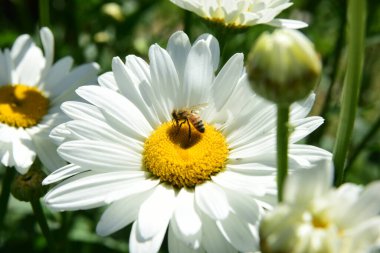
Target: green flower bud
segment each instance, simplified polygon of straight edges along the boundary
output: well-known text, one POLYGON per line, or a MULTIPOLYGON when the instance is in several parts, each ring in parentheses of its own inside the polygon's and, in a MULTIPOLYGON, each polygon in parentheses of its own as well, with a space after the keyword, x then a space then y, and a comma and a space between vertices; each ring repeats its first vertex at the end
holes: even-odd
POLYGON ((29 202, 33 200, 37 200, 41 197, 46 193, 48 188, 42 185, 42 182, 46 175, 41 169, 41 164, 39 161, 35 161, 35 162, 25 175, 17 174, 14 179, 11 186, 11 192, 14 197, 19 200, 29 202))
POLYGON ((252 89, 261 96, 278 104, 282 104, 289 105, 294 102, 305 98, 310 94, 319 79, 321 71, 321 63, 312 43, 300 32, 296 30, 280 29, 275 31, 271 34, 265 33, 260 36, 251 51, 248 58, 247 69, 248 77, 250 81, 252 89))

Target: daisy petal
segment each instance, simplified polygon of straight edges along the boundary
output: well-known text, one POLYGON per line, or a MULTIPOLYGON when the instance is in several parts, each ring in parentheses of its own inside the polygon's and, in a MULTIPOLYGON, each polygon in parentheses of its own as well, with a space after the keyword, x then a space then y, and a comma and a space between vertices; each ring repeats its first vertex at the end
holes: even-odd
POLYGON ((42 184, 45 185, 46 185, 58 182, 62 180, 70 177, 80 173, 86 171, 79 166, 71 164, 69 164, 67 165, 62 167, 56 170, 50 174, 43 180, 42 184))
POLYGON ((138 139, 146 138, 149 133, 153 130, 142 114, 140 110, 130 101, 120 94, 106 88, 98 86, 82 86, 76 91, 80 96, 96 106, 101 108, 103 110, 102 114, 115 124, 111 125, 117 130, 121 131, 127 135, 135 137, 138 139), (120 108, 126 108, 124 112, 118 109, 120 108))
POLYGON ((42 43, 44 49, 46 62, 45 61, 44 71, 45 73, 41 74, 44 76, 49 69, 53 62, 54 54, 54 37, 51 31, 47 27, 43 27, 40 31, 40 35, 42 43))
POLYGON ((168 121, 170 120, 169 116, 174 108, 176 96, 179 90, 179 83, 178 74, 173 62, 168 52, 157 45, 152 45, 149 50, 150 69, 152 88, 155 92, 155 94, 166 94, 159 99, 163 108, 164 115, 166 115, 165 120, 168 121))
POLYGON ((367 186, 361 193, 359 198, 348 208, 349 212, 346 212, 343 219, 348 223, 347 226, 350 226, 350 224, 357 224, 371 217, 378 215, 380 211, 380 198, 379 194, 380 190, 380 182, 373 182, 367 186))
POLYGON ((133 103, 134 103, 136 107, 140 109, 141 113, 144 115, 145 119, 149 121, 151 126, 153 127, 158 124, 157 120, 155 116, 149 108, 151 107, 150 104, 146 104, 146 100, 143 99, 141 95, 139 90, 139 86, 142 85, 143 80, 138 80, 133 73, 128 70, 119 57, 114 57, 112 63, 112 67, 114 75, 115 80, 119 91, 127 98, 133 103))
POLYGON ((14 163, 12 153, 12 136, 14 136, 14 129, 0 124, 0 138, 3 142, 0 146, 0 154, 1 162, 4 166, 9 167, 11 167, 14 163))
POLYGON ((167 47, 167 50, 172 59, 178 73, 179 82, 183 84, 183 81, 185 66, 188 55, 191 48, 191 45, 188 37, 184 32, 180 31, 173 33, 169 39, 167 47))
POLYGON ((12 83, 12 68, 13 66, 12 61, 9 50, 7 49, 5 49, 2 53, 0 49, 0 84, 7 84, 12 83))
POLYGON ((195 189, 195 200, 198 207, 206 214, 215 220, 221 219, 225 219, 228 215, 230 211, 230 208, 225 194, 221 188, 217 185, 213 183, 209 182, 201 185, 198 185, 195 189))
MULTIPOLYGON (((4 147, 1 147, 1 163, 6 167, 12 167, 14 163, 11 152, 10 153, 9 148, 10 145, 7 145, 4 147), (8 146, 7 148, 6 146, 8 146)), ((19 172, 20 174, 22 173, 20 172, 19 172)))
POLYGON ((221 232, 229 243, 235 248, 242 252, 250 252, 258 249, 259 240, 258 235, 251 233, 248 222, 247 223, 238 216, 232 213, 230 213, 226 219, 220 220, 217 221, 217 225, 221 232))
POLYGON ((213 70, 215 71, 217 70, 219 66, 220 56, 220 52, 219 43, 218 41, 213 35, 209 34, 201 34, 203 35, 199 36, 194 44, 195 44, 199 41, 205 41, 209 49, 210 49, 212 62, 213 70))
POLYGON ((71 101, 69 102, 65 102, 61 105, 61 109, 65 112, 66 115, 73 119, 90 121, 97 121, 104 122, 105 120, 104 116, 103 115, 98 108, 92 105, 86 103, 75 101, 71 101))
POLYGON ((178 238, 188 246, 194 249, 199 248, 201 239, 201 228, 202 224, 200 218, 195 209, 194 197, 194 193, 189 190, 183 188, 179 193, 177 199, 177 206, 174 212, 173 217, 171 221, 171 226, 178 238))
POLYGON ((201 40, 192 47, 189 53, 185 69, 184 84, 183 90, 184 88, 183 94, 186 94, 186 104, 180 105, 187 107, 200 104, 207 102, 207 94, 209 94, 209 89, 213 81, 214 77, 211 61, 211 53, 209 48, 205 41, 201 40))
POLYGON ((109 195, 105 200, 106 203, 111 203, 118 200, 135 194, 138 193, 150 192, 150 195, 158 184, 159 185, 160 181, 156 179, 148 178, 149 173, 145 173, 146 179, 142 181, 131 182, 128 186, 121 189, 120 190, 109 195))
POLYGON ((24 56, 30 48, 35 46, 35 45, 32 39, 29 35, 25 34, 23 34, 16 39, 12 46, 10 53, 11 58, 13 59, 14 65, 16 67, 19 65, 22 60, 24 56))
POLYGON ((297 144, 290 144, 289 147, 289 166, 290 168, 294 167, 295 168, 299 167, 304 168, 310 168, 311 166, 315 166, 319 161, 324 160, 331 160, 332 156, 333 155, 329 152, 323 149, 309 145, 297 144))
MULTIPOLYGON (((275 147, 270 145, 267 143, 270 138, 266 139, 261 143, 259 142, 257 143, 262 145, 256 145, 251 149, 242 149, 237 152, 234 149, 230 156, 231 163, 237 164, 256 163, 260 163, 266 166, 275 168, 277 166, 275 161, 276 153, 275 147), (260 146, 263 148, 260 151, 260 146)), ((331 159, 332 155, 331 153, 325 150, 310 145, 294 144, 290 144, 288 150, 288 158, 289 166, 290 170, 301 168, 309 168, 315 163, 322 159, 331 159)), ((272 139, 276 137, 273 135, 272 139)))
POLYGON ((73 64, 73 60, 71 56, 67 56, 57 61, 49 70, 49 71, 42 81, 39 85, 40 89, 48 91, 50 93, 54 91, 55 90, 55 86, 60 84, 61 80, 69 73, 71 68, 73 64))
POLYGON ((107 236, 112 233, 119 230, 133 222, 137 217, 139 209, 141 205, 145 200, 149 196, 150 192, 144 192, 146 193, 141 193, 129 196, 122 199, 116 201, 111 204, 102 215, 97 225, 96 230, 97 233, 102 236, 107 236), (128 206, 128 211, 126 212, 124 207, 128 206))
POLYGON ((298 119, 305 118, 310 112, 314 104, 315 100, 315 94, 313 93, 311 93, 306 99, 294 102, 291 106, 290 109, 290 117, 291 121, 298 119))
POLYGON ((299 29, 303 28, 308 27, 308 24, 304 22, 295 20, 287 19, 274 19, 266 24, 276 27, 286 28, 291 29, 299 29))
POLYGON ((100 86, 111 89, 111 90, 118 91, 119 89, 116 83, 113 72, 107 72, 105 73, 104 73, 98 77, 98 82, 100 86))
POLYGON ((52 129, 49 135, 49 138, 58 146, 64 142, 65 141, 73 140, 73 133, 66 128, 66 123, 63 123, 59 125, 52 129))
POLYGON ((146 61, 141 58, 134 55, 127 55, 125 59, 125 64, 126 68, 130 70, 138 80, 140 82, 144 81, 149 82, 150 82, 151 78, 150 77, 150 67, 147 63, 146 61))
POLYGON ((36 156, 35 149, 32 141, 30 137, 24 130, 25 129, 16 129, 12 139, 12 154, 14 162, 13 166, 15 166, 18 172, 22 174, 25 174, 34 161, 36 156))
POLYGON ((140 235, 138 229, 139 225, 137 220, 133 225, 132 228, 130 235, 129 244, 130 252, 158 252, 164 238, 166 231, 166 227, 162 227, 160 231, 159 231, 151 238, 147 240, 140 235))
POLYGON ((227 100, 232 93, 240 77, 243 70, 243 54, 235 54, 230 58, 220 71, 214 81, 212 88, 212 92, 216 99, 215 104, 217 112, 226 104, 227 100))
POLYGON ((121 189, 125 189, 127 187, 135 187, 143 182, 145 178, 144 172, 113 172, 105 173, 83 172, 72 177, 57 185, 45 195, 44 200, 47 205, 52 209, 57 211, 64 210, 74 210, 94 208, 108 203, 106 200, 111 196, 118 193, 121 189))
POLYGON ((239 163, 241 162, 235 160, 231 160, 230 163, 232 164, 228 164, 227 167, 229 171, 236 172, 243 174, 254 176, 269 175, 274 175, 276 172, 276 168, 272 166, 270 166, 260 163, 239 163))
POLYGON ((226 171, 224 172, 212 177, 213 181, 224 188, 228 188, 235 191, 243 192, 257 196, 263 196, 270 188, 275 188, 276 184, 274 176, 247 176, 239 173, 235 173, 231 171, 226 171), (253 184, 256 187, 252 187, 253 184))
POLYGON ((224 192, 225 191, 233 213, 243 221, 246 223, 254 224, 258 224, 260 220, 262 215, 258 205, 254 199, 250 196, 244 194, 244 192, 233 191, 227 188, 224 188, 224 192), (238 196, 240 197, 235 197, 238 196))
POLYGON ((40 75, 41 71, 45 65, 45 60, 42 53, 41 49, 34 45, 30 47, 28 51, 24 54, 22 59, 16 68, 15 72, 17 76, 17 80, 13 80, 15 83, 26 84, 29 86, 35 86, 40 80, 40 75), (33 62, 33 64, 29 63, 33 62))
POLYGON ((127 148, 139 153, 141 153, 143 149, 143 143, 124 135, 105 124, 100 122, 94 122, 90 125, 85 121, 76 120, 74 121, 70 121, 65 124, 66 129, 69 130, 75 139, 90 140, 109 142, 114 143, 118 143, 122 145, 127 148))
POLYGON ((294 130, 291 134, 289 140, 292 143, 296 142, 302 139, 308 135, 316 129, 321 125, 323 124, 324 120, 323 118, 315 116, 311 117, 300 119, 295 120, 291 122, 292 126, 296 128, 294 130))
POLYGON ((49 171, 53 171, 65 165, 66 163, 62 158, 58 156, 57 151, 57 145, 56 145, 49 139, 47 135, 34 135, 32 140, 36 149, 36 154, 37 152, 38 157, 41 161, 46 167, 49 171))
POLYGON ((95 63, 89 63, 85 64, 79 66, 75 68, 59 82, 59 84, 54 86, 54 89, 51 90, 51 92, 54 96, 53 103, 55 104, 59 104, 70 99, 66 99, 74 96, 74 90, 80 86, 90 83, 95 82, 94 77, 98 73, 99 65, 95 63))
POLYGON ((379 248, 380 244, 379 242, 380 234, 380 217, 374 217, 363 222, 359 225, 347 235, 350 240, 345 240, 345 244, 343 244, 343 252, 372 252, 373 249, 379 248))
POLYGON ((202 221, 204 228, 203 230, 202 245, 205 249, 206 252, 211 253, 218 253, 222 252, 227 253, 236 253, 239 251, 235 249, 234 249, 221 233, 219 229, 216 226, 215 221, 212 220, 205 215, 202 216, 202 221))
POLYGON ((137 221, 137 228, 138 232, 143 240, 150 240, 160 234, 162 230, 166 230, 170 218, 173 212, 175 203, 176 203, 174 191, 166 186, 162 185, 158 185, 151 196, 142 204, 139 213, 137 221))
POLYGON ((112 69, 113 77, 116 82, 117 88, 120 92, 122 94, 129 99, 138 106, 141 104, 141 98, 137 88, 139 84, 135 77, 133 73, 129 72, 122 61, 119 57, 114 57, 112 60, 112 69))
POLYGON ((285 202, 290 203, 304 204, 307 205, 311 199, 313 199, 326 193, 332 183, 333 177, 333 170, 331 162, 327 160, 325 160, 316 165, 316 169, 300 170, 289 176, 285 184, 284 197, 285 202), (304 187, 306 185, 309 187, 304 187))
POLYGON ((168 240, 169 252, 173 252, 190 253, 201 253, 206 252, 200 247, 199 247, 195 249, 192 247, 187 246, 185 243, 177 238, 177 233, 173 230, 172 226, 169 226, 168 233, 168 240))
POLYGON ((141 171, 141 154, 129 150, 118 144, 104 142, 91 140, 77 140, 64 143, 58 148, 58 152, 63 159, 86 169, 103 171, 107 170, 116 171, 130 170, 141 171))

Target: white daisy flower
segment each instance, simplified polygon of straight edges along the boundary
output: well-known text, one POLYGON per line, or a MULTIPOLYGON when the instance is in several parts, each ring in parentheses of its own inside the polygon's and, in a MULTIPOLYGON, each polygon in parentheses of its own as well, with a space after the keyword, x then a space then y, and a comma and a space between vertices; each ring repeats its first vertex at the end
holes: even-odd
POLYGON ((56 146, 49 138, 49 134, 52 128, 68 119, 61 111, 59 107, 63 101, 74 99, 74 92, 77 87, 95 79, 97 74, 98 66, 93 63, 82 65, 71 70, 73 62, 72 57, 66 57, 53 64, 54 46, 54 36, 48 28, 42 28, 40 32, 41 39, 44 50, 44 56, 41 49, 37 47, 30 36, 25 34, 18 37, 10 50, 6 49, 0 51, 0 154, 1 164, 8 167, 14 166, 18 172, 22 174, 26 173, 37 156, 49 170, 54 170, 66 164, 56 153, 56 146))
MULTIPOLYGON (((213 36, 204 33, 192 46, 186 34, 178 32, 171 36, 166 50, 157 45, 151 46, 149 52, 150 65, 140 58, 132 55, 126 57, 125 64, 118 56, 113 59, 111 72, 103 74, 98 79, 100 86, 84 86, 77 89, 77 94, 90 103, 66 102, 61 107, 72 120, 54 129, 50 135, 58 142, 62 142, 57 152, 70 164, 54 172, 45 179, 44 185, 66 179, 51 190, 45 197, 46 204, 56 211, 86 209, 108 205, 97 226, 97 233, 105 236, 133 223, 130 239, 130 252, 157 252, 168 229, 169 252, 246 252, 258 248, 257 225, 264 210, 269 209, 276 201, 276 162, 275 135, 276 107, 252 93, 244 73, 243 54, 234 54, 215 77, 219 61, 219 44, 213 36), (180 120, 178 125, 173 120, 172 112, 184 108, 188 108, 205 103, 209 105, 200 112, 205 130, 202 134, 202 124, 180 120)), ((289 160, 293 169, 310 165, 320 158, 330 157, 330 153, 315 147, 293 143, 308 135, 324 121, 319 117, 306 118, 315 97, 311 96, 308 100, 292 106, 292 122, 295 127, 291 139, 289 160)))
POLYGON ((375 245, 380 246, 380 182, 374 182, 364 188, 350 183, 345 184, 336 189, 332 187, 333 169, 329 162, 312 169, 299 171, 288 177, 285 187, 284 196, 284 202, 265 216, 260 226, 261 249, 263 253, 288 252, 301 252, 350 253, 358 253, 369 252, 375 245))
POLYGON ((276 19, 275 17, 293 4, 293 3, 288 0, 169 0, 173 3, 182 8, 192 12, 203 18, 212 22, 224 24, 222 25, 233 28, 242 28, 260 24, 265 24, 277 27, 296 29, 307 27, 307 24, 301 21, 286 19, 276 19))

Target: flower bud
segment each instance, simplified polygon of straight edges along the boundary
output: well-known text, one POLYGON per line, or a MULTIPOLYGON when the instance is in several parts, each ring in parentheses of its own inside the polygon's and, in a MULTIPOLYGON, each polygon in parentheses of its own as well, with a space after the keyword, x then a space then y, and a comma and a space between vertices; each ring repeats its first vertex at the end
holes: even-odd
POLYGON ((280 29, 275 31, 271 34, 265 33, 260 36, 252 49, 248 58, 247 69, 248 77, 250 81, 252 89, 261 96, 278 104, 282 104, 289 105, 294 102, 305 98, 310 94, 319 79, 321 71, 321 63, 312 43, 300 32, 296 30, 280 29))
POLYGON ((42 182, 46 175, 41 169, 41 163, 36 160, 32 166, 26 174, 17 174, 14 179, 11 186, 11 192, 14 197, 19 200, 29 202, 38 199, 44 195, 47 191, 47 187, 42 185, 42 182))

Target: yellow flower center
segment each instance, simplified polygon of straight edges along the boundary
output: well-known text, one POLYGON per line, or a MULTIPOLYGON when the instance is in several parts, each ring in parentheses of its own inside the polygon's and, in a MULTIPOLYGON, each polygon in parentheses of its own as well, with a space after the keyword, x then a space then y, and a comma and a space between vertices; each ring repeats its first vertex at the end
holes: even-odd
POLYGON ((37 88, 19 84, 16 85, 8 85, 0 87, 0 122, 8 125, 13 127, 17 127, 28 128, 37 125, 43 117, 43 116, 47 114, 49 105, 49 101, 37 88))
POLYGON ((329 219, 327 217, 320 215, 313 215, 312 218, 312 223, 315 228, 320 228, 324 229, 329 227, 330 223, 329 219))
POLYGON ((189 139, 187 123, 183 125, 180 129, 171 122, 167 122, 154 131, 146 141, 144 146, 143 161, 145 168, 162 181, 170 184, 177 188, 187 187, 191 188, 208 180, 210 180, 211 176, 216 174, 223 170, 225 166, 228 154, 228 147, 224 136, 212 126, 205 124, 205 133, 200 133, 191 125, 191 138, 189 139))
POLYGON ((233 30, 240 30, 248 27, 237 20, 233 21, 231 21, 227 23, 224 18, 216 18, 212 17, 210 18, 204 18, 208 21, 212 23, 217 26, 219 26, 222 28, 227 28, 233 30))
POLYGON ((320 211, 315 213, 311 213, 311 218, 312 216, 311 222, 312 226, 316 229, 326 230, 330 230, 332 228, 330 227, 335 227, 337 230, 339 236, 344 236, 345 232, 344 228, 338 226, 338 224, 334 223, 327 211, 328 210, 322 210, 320 211))

